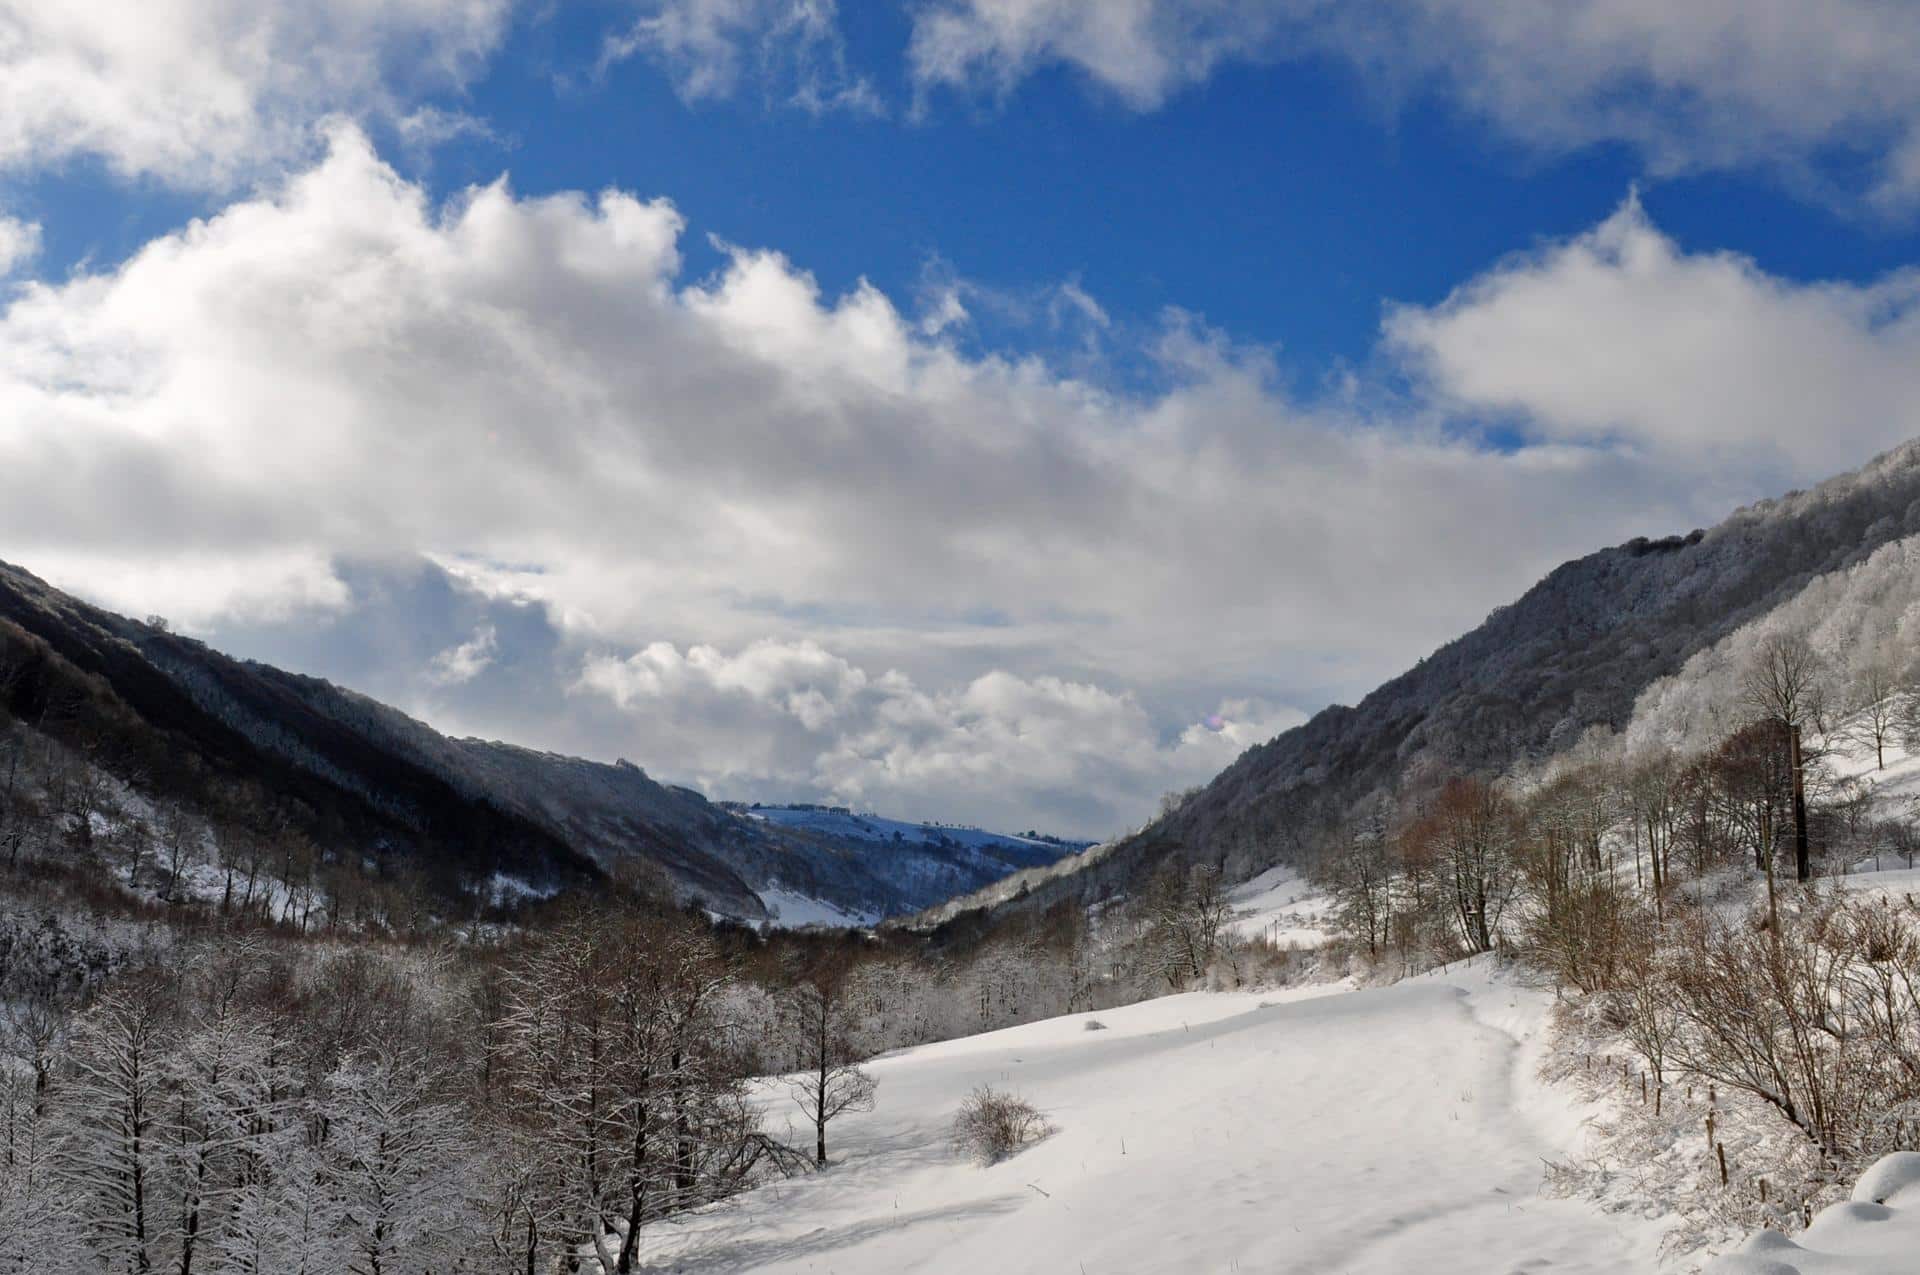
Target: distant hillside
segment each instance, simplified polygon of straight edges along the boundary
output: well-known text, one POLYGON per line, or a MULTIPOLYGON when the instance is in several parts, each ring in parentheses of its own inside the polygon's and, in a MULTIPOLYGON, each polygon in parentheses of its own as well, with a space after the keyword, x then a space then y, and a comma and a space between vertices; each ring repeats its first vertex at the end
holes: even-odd
MULTIPOLYGON (((1022 835, 998 834, 971 827, 902 821, 831 806, 722 803, 748 820, 774 826, 793 839, 817 839, 824 845, 867 847, 869 853, 886 856, 889 883, 905 897, 939 902, 971 891, 1015 872, 1047 866, 1090 845, 1033 832, 1022 835)), ((868 920, 928 906, 920 903, 910 908, 864 914, 868 920)), ((782 910, 779 920, 791 923, 799 915, 790 901, 782 910)))
MULTIPOLYGON (((442 894, 473 892, 495 876, 510 876, 542 894, 590 882, 631 863, 656 868, 677 897, 734 918, 860 922, 914 911, 1075 849, 1071 844, 978 834, 874 838, 860 827, 754 817, 712 803, 692 790, 658 783, 630 762, 606 764, 476 739, 451 739, 388 705, 325 681, 226 656, 201 642, 82 603, 20 569, 0 564, 0 621, 13 625, 12 664, 57 662, 110 701, 113 742, 99 757, 129 782, 191 804, 210 805, 243 786, 334 853, 352 851, 379 863, 422 871, 442 894)), ((30 702, 46 678, 13 678, 9 710, 29 725, 47 718, 47 705, 30 702)))
POLYGON ((943 916, 972 905, 1029 909, 1069 900, 1085 904, 1128 892, 1164 864, 1216 863, 1232 881, 1312 856, 1329 824, 1374 800, 1404 798, 1449 773, 1499 774, 1566 749, 1591 727, 1625 728, 1642 694, 1748 623, 1794 601, 1819 577, 1862 565, 1879 549, 1920 533, 1920 441, 1897 448, 1851 474, 1740 510, 1710 530, 1658 540, 1640 539, 1567 563, 1481 625, 1351 706, 1335 706, 1243 755, 1216 778, 1136 835, 1043 873, 1027 874, 941 908, 943 916))

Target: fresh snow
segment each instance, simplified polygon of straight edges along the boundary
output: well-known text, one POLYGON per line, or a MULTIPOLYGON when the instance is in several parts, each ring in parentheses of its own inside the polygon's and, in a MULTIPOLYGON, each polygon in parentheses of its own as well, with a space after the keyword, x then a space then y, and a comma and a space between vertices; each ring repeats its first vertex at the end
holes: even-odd
POLYGON ((756 892, 767 909, 770 924, 777 928, 800 928, 817 925, 838 928, 867 926, 879 918, 871 914, 850 911, 825 901, 793 891, 775 883, 756 892))
POLYGON ((1738 1250, 1707 1267, 1708 1275, 1911 1275, 1920 1268, 1920 1153, 1902 1152, 1884 1157, 1858 1179, 1849 1201, 1830 1206, 1815 1217, 1811 1226, 1793 1239, 1775 1231, 1760 1231, 1738 1250))
POLYGON ((1084 847, 1086 843, 1049 841, 1027 836, 995 833, 971 826, 911 822, 834 808, 763 806, 742 810, 747 817, 788 827, 806 829, 852 840, 889 841, 897 840, 916 845, 950 843, 974 849, 1017 847, 1065 854, 1084 847))
POLYGON ((1236 913, 1229 928, 1242 938, 1263 938, 1280 946, 1317 947, 1328 941, 1332 902, 1325 892, 1308 884, 1296 869, 1284 865, 1271 868, 1231 891, 1228 898, 1236 913))
POLYGON ((681 1272, 955 1273, 1318 1272, 1490 1275, 1654 1270, 1662 1223, 1539 1195, 1543 1161, 1579 1151, 1582 1113, 1565 1093, 1536 1079, 1551 997, 1495 976, 1483 964, 1376 989, 1308 988, 1272 993, 1188 994, 897 1052, 869 1065, 878 1083, 877 1107, 832 1125, 830 1170, 764 1188, 650 1231, 645 1252, 652 1269, 681 1272), (1058 1131, 1008 1161, 981 1169, 948 1147, 948 1126, 963 1096, 983 1082, 1014 1091, 1041 1107, 1058 1131))

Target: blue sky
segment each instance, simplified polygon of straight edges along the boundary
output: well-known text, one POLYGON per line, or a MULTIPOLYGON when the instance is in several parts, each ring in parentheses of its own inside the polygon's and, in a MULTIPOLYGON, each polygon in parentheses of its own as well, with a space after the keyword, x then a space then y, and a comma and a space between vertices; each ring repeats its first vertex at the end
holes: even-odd
POLYGON ((636 762, 722 796, 836 798, 897 813, 1107 834, 1322 704, 1357 697, 1572 555, 1628 536, 1684 530, 1920 433, 1920 16, 1901 3, 1707 0, 1680 13, 1618 0, 1535 6, 1443 0, 958 0, 836 5, 829 0, 414 0, 368 9, 340 0, 249 6, 199 0, 93 17, 23 0, 0 19, 0 247, 10 295, 0 326, 0 556, 124 610, 162 612, 225 647, 345 681, 453 729, 636 762))
MULTIPOLYGON (((1745 253, 1773 275, 1794 280, 1871 279, 1920 258, 1916 220, 1795 193, 1764 165, 1656 176, 1633 146, 1612 140, 1547 154, 1498 133, 1431 88, 1392 100, 1348 63, 1324 54, 1274 62, 1231 63, 1150 111, 1135 109, 1081 70, 1044 65, 1006 94, 943 92, 917 117, 905 55, 913 24, 902 5, 855 5, 836 12, 850 64, 877 86, 888 114, 812 113, 782 100, 788 81, 762 82, 750 68, 730 94, 686 101, 663 66, 639 55, 601 67, 606 41, 645 7, 606 2, 515 9, 496 52, 473 82, 430 99, 488 129, 423 150, 384 136, 393 164, 441 197, 507 173, 522 194, 616 187, 671 198, 689 220, 688 269, 702 274, 722 261, 704 237, 784 251, 835 294, 866 277, 894 297, 909 297, 939 268, 1009 292, 1075 279, 1118 321, 1149 324, 1169 305, 1196 312, 1241 340, 1279 347, 1290 371, 1310 379, 1371 354, 1386 301, 1431 304, 1505 254, 1590 228, 1637 185, 1657 224, 1686 248, 1745 253)), ((126 184, 82 154, 51 171, 15 175, 13 199, 43 225, 43 273, 116 261, 189 217, 217 210, 230 192, 183 191, 153 180, 126 184)))

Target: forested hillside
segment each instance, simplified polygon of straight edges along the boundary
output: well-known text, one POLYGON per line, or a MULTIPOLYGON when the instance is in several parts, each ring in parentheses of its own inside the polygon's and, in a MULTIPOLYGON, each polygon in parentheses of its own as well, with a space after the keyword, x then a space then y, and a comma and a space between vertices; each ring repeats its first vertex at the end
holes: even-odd
POLYGON ((1641 695, 1740 628, 1794 601, 1818 578, 1858 567, 1884 548, 1920 532, 1920 443, 1910 443, 1816 487, 1744 508, 1709 530, 1663 539, 1637 540, 1567 563, 1481 625, 1351 706, 1335 706, 1245 754, 1205 787, 1176 798, 1143 830, 1085 858, 1082 870, 1027 874, 985 891, 977 902, 1042 908, 1064 898, 1085 903, 1129 893, 1164 866, 1213 865, 1235 882, 1279 863, 1308 863, 1327 851, 1342 823, 1373 805, 1407 806, 1458 774, 1489 778, 1561 754, 1593 729, 1624 730, 1641 695))
POLYGON ((510 894, 542 896, 613 874, 644 873, 673 897, 746 922, 769 919, 769 898, 824 907, 823 915, 865 921, 912 911, 1020 868, 1050 861, 1071 847, 1047 841, 992 837, 992 853, 954 839, 917 840, 911 845, 745 817, 688 789, 659 783, 631 763, 606 764, 489 741, 449 738, 391 707, 327 682, 227 656, 154 620, 132 621, 64 595, 24 571, 0 564, 0 675, 6 708, 25 730, 62 742, 92 767, 159 804, 178 804, 227 832, 227 842, 259 839, 258 827, 297 828, 324 866, 367 861, 380 877, 419 877, 444 899, 510 894))

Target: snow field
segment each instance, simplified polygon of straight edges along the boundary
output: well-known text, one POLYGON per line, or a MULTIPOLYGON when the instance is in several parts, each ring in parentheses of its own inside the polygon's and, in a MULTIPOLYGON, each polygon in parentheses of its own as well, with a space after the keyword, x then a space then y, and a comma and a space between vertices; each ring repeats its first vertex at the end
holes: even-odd
POLYGON ((1283 865, 1269 869, 1231 891, 1228 897, 1237 914, 1228 927, 1237 936, 1244 939, 1263 938, 1280 946, 1317 947, 1327 942, 1333 901, 1322 891, 1306 882, 1296 869, 1283 865))
POLYGON ((652 1231, 645 1252, 654 1269, 680 1272, 836 1272, 840 1275, 959 1272, 1302 1272, 1467 1274, 1622 1272, 1654 1269, 1660 1225, 1538 1195, 1543 1159, 1570 1151, 1581 1113, 1533 1076, 1546 1028, 1547 997, 1470 968, 1383 988, 1355 991, 1323 986, 1268 994, 1190 994, 898 1052, 871 1065, 879 1087, 875 1111, 845 1118, 829 1136, 836 1165, 825 1173, 777 1184, 652 1231), (948 1125, 964 1094, 982 1082, 1016 1092, 1042 1108, 1058 1132, 1010 1160, 982 1170, 948 1147, 948 1125))

